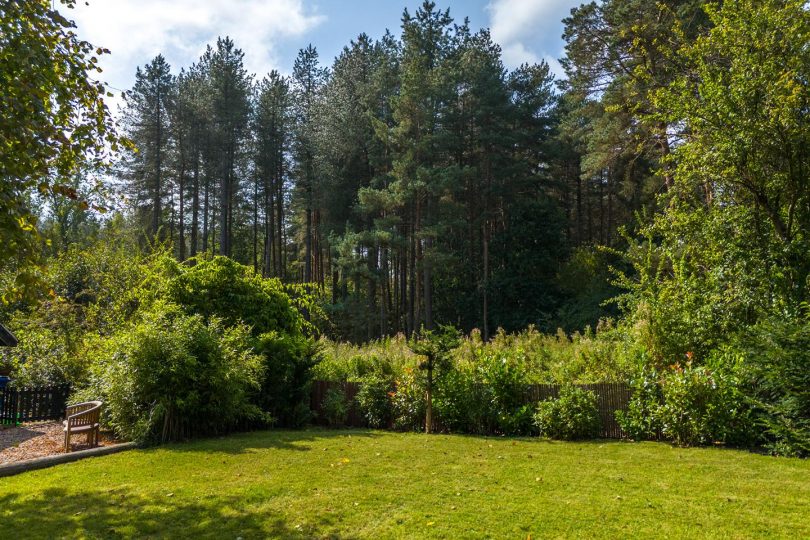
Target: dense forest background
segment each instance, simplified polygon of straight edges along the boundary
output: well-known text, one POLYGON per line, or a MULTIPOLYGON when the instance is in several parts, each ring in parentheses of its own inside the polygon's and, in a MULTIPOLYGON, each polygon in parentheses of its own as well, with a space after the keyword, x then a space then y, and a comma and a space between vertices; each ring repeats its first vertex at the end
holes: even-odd
MULTIPOLYGON (((596 246, 627 247, 621 231, 636 231, 639 215, 656 211, 656 196, 667 190, 667 179, 656 171, 669 142, 651 127, 629 129, 642 111, 613 111, 611 101, 639 84, 622 72, 647 62, 643 47, 618 36, 642 17, 654 22, 665 12, 673 21, 696 18, 698 4, 678 14, 648 6, 601 30, 613 50, 593 50, 602 38, 591 34, 594 23, 621 15, 609 4, 599 10, 583 5, 566 22, 568 81, 555 81, 545 63, 506 70, 487 30, 474 32, 429 1, 402 16, 401 39, 387 33, 379 42, 360 34, 327 69, 312 46, 300 51, 291 76, 247 74, 242 51, 226 36, 211 44, 196 64, 173 70, 160 55, 138 70, 123 113, 124 132, 135 146, 114 169, 115 187, 127 196, 123 218, 144 247, 158 243, 170 244, 179 261, 205 253, 226 255, 286 282, 310 283, 326 296, 335 336, 359 341, 449 322, 467 331, 478 327, 487 339, 499 326, 511 332, 532 324, 549 331, 580 329, 617 310, 601 303, 618 293, 610 283, 609 262, 621 267, 622 261, 596 246)), ((48 214, 58 238, 52 245, 55 251, 93 235, 106 221, 73 205, 48 214)), ((666 84, 668 73, 654 84, 666 84)))

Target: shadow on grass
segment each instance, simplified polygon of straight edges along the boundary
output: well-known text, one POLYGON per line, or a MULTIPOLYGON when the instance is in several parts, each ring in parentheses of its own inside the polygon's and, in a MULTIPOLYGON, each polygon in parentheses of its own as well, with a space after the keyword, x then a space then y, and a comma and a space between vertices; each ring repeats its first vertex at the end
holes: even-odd
POLYGON ((76 493, 60 488, 51 488, 31 496, 21 493, 0 495, 0 514, 3 530, 19 538, 145 538, 279 538, 308 538, 315 537, 340 538, 319 531, 320 527, 330 526, 328 520, 315 525, 291 525, 277 515, 248 511, 240 498, 220 496, 182 500, 168 493, 160 497, 145 498, 124 489, 76 493))
POLYGON ((229 454, 239 454, 248 453, 254 450, 269 449, 289 450, 302 452, 309 451, 318 440, 355 437, 360 438, 379 438, 380 434, 368 429, 329 429, 309 428, 298 430, 289 430, 273 429, 249 432, 235 433, 213 438, 198 439, 187 442, 168 444, 149 448, 145 450, 169 449, 173 452, 219 452, 229 454))

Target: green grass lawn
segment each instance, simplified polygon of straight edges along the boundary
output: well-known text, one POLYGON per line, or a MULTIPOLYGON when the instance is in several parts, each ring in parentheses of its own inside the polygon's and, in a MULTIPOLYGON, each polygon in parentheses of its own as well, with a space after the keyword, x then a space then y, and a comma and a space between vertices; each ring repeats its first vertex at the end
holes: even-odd
POLYGON ((810 538, 810 461, 776 458, 723 449, 676 449, 665 444, 608 442, 562 443, 538 440, 388 433, 372 431, 312 431, 262 432, 126 452, 0 479, 0 537, 29 538, 81 537, 96 538, 137 537, 239 538, 290 537, 376 538, 429 537, 459 538, 634 537, 810 538))

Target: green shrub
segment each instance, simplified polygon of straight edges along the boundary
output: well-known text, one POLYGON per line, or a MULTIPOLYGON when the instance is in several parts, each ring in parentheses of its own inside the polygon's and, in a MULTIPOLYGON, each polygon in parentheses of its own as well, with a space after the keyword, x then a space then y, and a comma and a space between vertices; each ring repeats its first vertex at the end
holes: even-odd
POLYGON ((600 420, 598 412, 596 395, 591 391, 586 390, 570 385, 561 388, 557 399, 543 401, 538 404, 534 419, 541 436, 555 439, 568 440, 589 439, 597 437, 600 432, 600 420))
POLYGON ((86 331, 82 319, 81 309, 58 298, 40 303, 39 309, 29 314, 17 313, 8 326, 13 329, 19 342, 16 348, 0 349, 0 358, 5 357, 12 371, 14 384, 19 387, 75 383, 84 384, 87 379, 89 367, 85 351, 84 335, 86 331))
POLYGON ((454 432, 516 435, 527 434, 532 431, 532 406, 526 403, 527 377, 525 365, 503 351, 491 353, 483 350, 476 350, 476 360, 455 365, 446 370, 438 381, 434 401, 438 420, 443 427, 454 432))
POLYGON ((177 263, 167 273, 174 274, 167 284, 167 296, 169 300, 183 307, 187 312, 201 315, 205 318, 218 317, 226 325, 247 324, 255 336, 268 332, 301 333, 305 322, 278 279, 265 279, 258 275, 251 268, 226 257, 218 256, 211 259, 197 259, 195 265, 190 267, 177 263))
POLYGON ((663 402, 663 394, 657 370, 644 368, 631 382, 632 394, 626 411, 616 411, 615 416, 620 427, 629 438, 637 441, 658 439, 662 431, 658 412, 663 402))
POLYGON ((404 337, 400 334, 392 338, 386 338, 361 345, 355 345, 343 342, 337 342, 322 338, 318 343, 323 353, 319 362, 313 369, 313 378, 317 380, 341 382, 357 382, 371 374, 378 374, 393 378, 400 374, 405 367, 415 367, 419 361, 419 357, 410 351, 406 346, 404 337))
MULTIPOLYGON (((625 326, 614 327, 611 321, 606 320, 601 322, 597 330, 567 335, 563 330, 553 335, 543 334, 533 327, 511 335, 500 331, 488 342, 483 342, 479 332, 474 330, 449 352, 446 367, 454 367, 461 370, 476 369, 479 359, 485 356, 497 357, 522 370, 527 384, 534 383, 557 384, 567 382, 586 383, 627 381, 644 349, 625 326)), ((404 369, 417 367, 424 359, 409 349, 405 336, 399 335, 358 345, 322 339, 323 357, 312 373, 316 380, 343 381, 358 381, 369 373, 384 373, 394 378, 401 376, 404 369)))
POLYGON ((15 383, 29 385, 71 383, 79 396, 102 397, 110 404, 108 417, 122 436, 144 440, 177 438, 229 429, 236 424, 247 427, 247 416, 264 421, 271 415, 279 425, 296 428, 310 421, 309 394, 312 367, 318 361, 318 347, 306 332, 312 329, 297 310, 310 301, 303 288, 285 287, 277 280, 261 278, 249 268, 225 257, 197 258, 192 266, 179 263, 161 246, 148 256, 114 239, 108 239, 84 250, 74 246, 49 262, 46 275, 54 293, 43 301, 6 308, 10 327, 21 339, 21 346, 3 354, 2 362, 11 366, 15 383), (205 418, 191 423, 193 403, 203 403, 198 410, 210 409, 213 426, 207 426, 205 418), (164 384, 172 390, 164 397, 154 385, 164 384), (223 395, 208 378, 218 378, 223 395), (167 422, 166 430, 155 424, 158 420, 167 422))
POLYGON ((425 429, 426 398, 426 377, 423 370, 411 368, 405 368, 402 374, 395 382, 395 389, 392 397, 393 419, 393 427, 399 430, 420 431, 425 429))
POLYGON ((322 414, 324 419, 332 426, 344 426, 347 420, 349 411, 349 403, 345 391, 341 388, 337 388, 333 387, 328 389, 324 397, 322 405, 322 414))
POLYGON ((257 404, 274 418, 277 424, 286 427, 301 427, 310 421, 309 406, 312 367, 316 364, 318 357, 318 348, 313 340, 300 334, 289 334, 278 332, 269 332, 259 336, 255 341, 254 350, 262 359, 264 376, 260 391, 257 397, 257 404))
MULTIPOLYGON (((761 431, 766 447, 776 454, 794 456, 810 456, 810 317, 806 316, 784 317, 762 321, 746 338, 743 344, 742 353, 752 383, 746 390, 754 410, 757 425, 761 431)), ((810 314, 810 306, 805 306, 805 312, 810 314)))
POLYGON ((663 404, 659 409, 658 414, 663 436, 679 445, 692 445, 725 442, 739 443, 744 439, 747 428, 747 410, 742 396, 729 376, 720 371, 713 371, 703 366, 695 367, 688 365, 684 367, 677 366, 668 373, 663 382, 663 404))
POLYGON ((663 438, 679 445, 698 445, 718 442, 739 445, 745 445, 753 442, 751 416, 738 379, 728 367, 715 369, 704 366, 695 366, 688 361, 685 366, 675 365, 663 371, 646 370, 634 383, 634 393, 627 412, 617 412, 617 420, 628 436, 636 440, 663 438))
POLYGON ((527 375, 525 368, 521 363, 511 362, 506 358, 499 355, 487 355, 482 360, 479 367, 482 377, 482 383, 488 387, 491 393, 489 402, 491 406, 491 413, 494 419, 496 432, 509 435, 517 435, 528 434, 532 427, 532 407, 526 403, 527 375))
MULTIPOLYGON (((256 399, 257 405, 272 416, 278 425, 286 427, 300 427, 311 420, 308 407, 312 367, 318 363, 318 348, 312 339, 304 334, 306 324, 295 303, 278 279, 265 279, 258 275, 249 267, 240 264, 227 257, 214 257, 210 259, 198 258, 191 267, 175 263, 167 272, 172 276, 167 285, 167 295, 173 301, 183 306, 186 312, 200 315, 207 319, 218 318, 228 325, 246 324, 255 338, 246 340, 263 359, 265 377, 256 399)), ((306 302, 306 298, 298 298, 299 302, 306 302)), ((304 292, 296 291, 299 296, 304 292)))
POLYGON ((80 394, 85 398, 98 398, 105 402, 106 417, 119 436, 136 441, 161 441, 176 440, 192 436, 224 432, 235 427, 240 421, 261 419, 260 410, 250 402, 252 395, 258 391, 261 378, 261 359, 246 346, 248 336, 246 327, 223 328, 215 318, 207 323, 199 316, 187 316, 176 306, 159 303, 154 311, 144 314, 142 321, 106 340, 98 349, 99 359, 93 369, 90 386, 80 394))
POLYGON ((394 390, 393 380, 383 375, 371 374, 363 378, 358 392, 355 398, 361 414, 371 428, 387 428, 391 423, 393 415, 393 406, 391 400, 394 390))
POLYGON ((137 300, 138 282, 155 272, 160 253, 152 257, 142 257, 135 251, 121 247, 116 241, 101 241, 86 249, 72 246, 65 252, 49 260, 46 270, 47 284, 52 287, 52 294, 36 302, 18 303, 13 306, 0 306, 0 310, 10 309, 6 314, 5 324, 19 337, 19 347, 2 352, 12 370, 12 377, 19 386, 30 386, 69 383, 76 387, 84 387, 87 383, 88 371, 94 359, 98 338, 109 336, 121 328, 139 304, 137 300))
POLYGON ((474 376, 475 372, 452 369, 445 374, 438 383, 434 400, 435 411, 441 425, 450 432, 480 434, 493 433, 495 426, 495 420, 492 413, 492 390, 474 376))

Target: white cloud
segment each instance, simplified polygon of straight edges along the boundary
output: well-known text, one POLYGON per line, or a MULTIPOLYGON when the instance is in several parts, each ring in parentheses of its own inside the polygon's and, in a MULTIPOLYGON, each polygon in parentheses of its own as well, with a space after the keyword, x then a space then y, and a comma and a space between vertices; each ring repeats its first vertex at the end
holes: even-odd
POLYGON ((523 63, 534 63, 544 58, 555 74, 560 75, 562 71, 556 59, 561 56, 560 39, 563 30, 562 19, 569 14, 571 8, 580 4, 578 0, 491 0, 486 9, 489 15, 489 24, 493 40, 502 45, 504 62, 510 67, 516 67, 523 63))
POLYGON ((540 62, 540 57, 532 51, 528 49, 522 42, 515 42, 503 44, 505 42, 498 42, 502 44, 502 57, 505 64, 512 67, 527 63, 531 64, 540 62))
POLYGON ((274 68, 278 69, 277 45, 282 40, 302 35, 322 23, 325 17, 305 8, 303 0, 89 0, 89 6, 80 3, 74 10, 63 10, 63 14, 76 22, 79 36, 96 46, 110 49, 112 53, 101 58, 102 80, 119 89, 127 89, 132 85, 136 66, 145 64, 160 52, 166 57, 175 73, 198 59, 207 44, 214 43, 218 36, 230 36, 245 53, 245 63, 247 70, 260 76, 274 68))
POLYGON ((550 71, 557 79, 561 79, 565 77, 565 71, 557 57, 555 56, 545 55, 544 59, 547 65, 548 64, 550 71))

